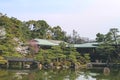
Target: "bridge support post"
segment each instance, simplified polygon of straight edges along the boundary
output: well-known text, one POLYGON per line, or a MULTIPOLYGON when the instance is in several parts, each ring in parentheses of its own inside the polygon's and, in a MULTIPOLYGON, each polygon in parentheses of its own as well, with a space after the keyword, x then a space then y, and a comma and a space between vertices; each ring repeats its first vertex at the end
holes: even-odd
POLYGON ((19 62, 19 67, 21 70, 22 66, 22 62, 19 62))
POLYGON ((9 68, 9 62, 7 62, 7 68, 9 68))

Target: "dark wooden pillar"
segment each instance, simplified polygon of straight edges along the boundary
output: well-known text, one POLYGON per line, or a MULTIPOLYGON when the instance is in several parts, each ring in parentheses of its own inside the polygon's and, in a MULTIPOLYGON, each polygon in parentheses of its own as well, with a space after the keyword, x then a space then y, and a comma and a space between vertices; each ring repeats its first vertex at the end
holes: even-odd
POLYGON ((20 69, 23 69, 24 67, 24 62, 22 61, 20 61, 19 64, 20 69))
POLYGON ((22 62, 19 62, 19 67, 21 70, 22 66, 22 62))
POLYGON ((7 68, 9 68, 9 60, 7 63, 7 68))
POLYGON ((20 68, 23 69, 25 64, 25 62, 21 61, 20 64, 20 68))

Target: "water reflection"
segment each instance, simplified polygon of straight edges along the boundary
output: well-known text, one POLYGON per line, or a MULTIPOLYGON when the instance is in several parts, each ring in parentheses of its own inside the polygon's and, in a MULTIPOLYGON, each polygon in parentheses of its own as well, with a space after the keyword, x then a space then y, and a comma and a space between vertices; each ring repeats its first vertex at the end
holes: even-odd
POLYGON ((0 80, 119 80, 120 78, 120 70, 115 69, 111 69, 111 71, 109 75, 105 75, 103 72, 104 69, 91 69, 87 70, 83 69, 85 70, 0 70, 0 80))

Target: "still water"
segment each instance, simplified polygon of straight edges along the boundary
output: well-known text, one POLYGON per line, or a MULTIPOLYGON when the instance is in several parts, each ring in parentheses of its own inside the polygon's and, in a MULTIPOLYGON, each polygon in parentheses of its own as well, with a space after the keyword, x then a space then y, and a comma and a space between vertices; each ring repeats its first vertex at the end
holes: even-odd
POLYGON ((0 73, 0 80, 120 80, 120 70, 118 69, 111 69, 109 74, 107 74, 103 73, 103 69, 93 69, 85 70, 87 69, 83 70, 2 70, 1 68, 0 73))

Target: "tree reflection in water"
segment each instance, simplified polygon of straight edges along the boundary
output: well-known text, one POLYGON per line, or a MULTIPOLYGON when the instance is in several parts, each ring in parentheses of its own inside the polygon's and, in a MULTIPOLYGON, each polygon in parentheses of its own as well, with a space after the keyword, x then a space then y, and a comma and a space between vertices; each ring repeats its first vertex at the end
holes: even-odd
POLYGON ((0 70, 0 80, 104 80, 102 79, 109 80, 119 80, 120 78, 120 71, 119 69, 115 70, 117 69, 109 69, 111 70, 109 75, 104 75, 103 73, 103 69, 93 69, 85 70, 87 69, 81 70, 72 70, 68 69, 70 70, 36 70, 32 71, 30 70, 26 72, 21 70, 22 71, 12 70, 0 70), (15 77, 16 73, 19 73, 21 78, 19 78, 15 77))

